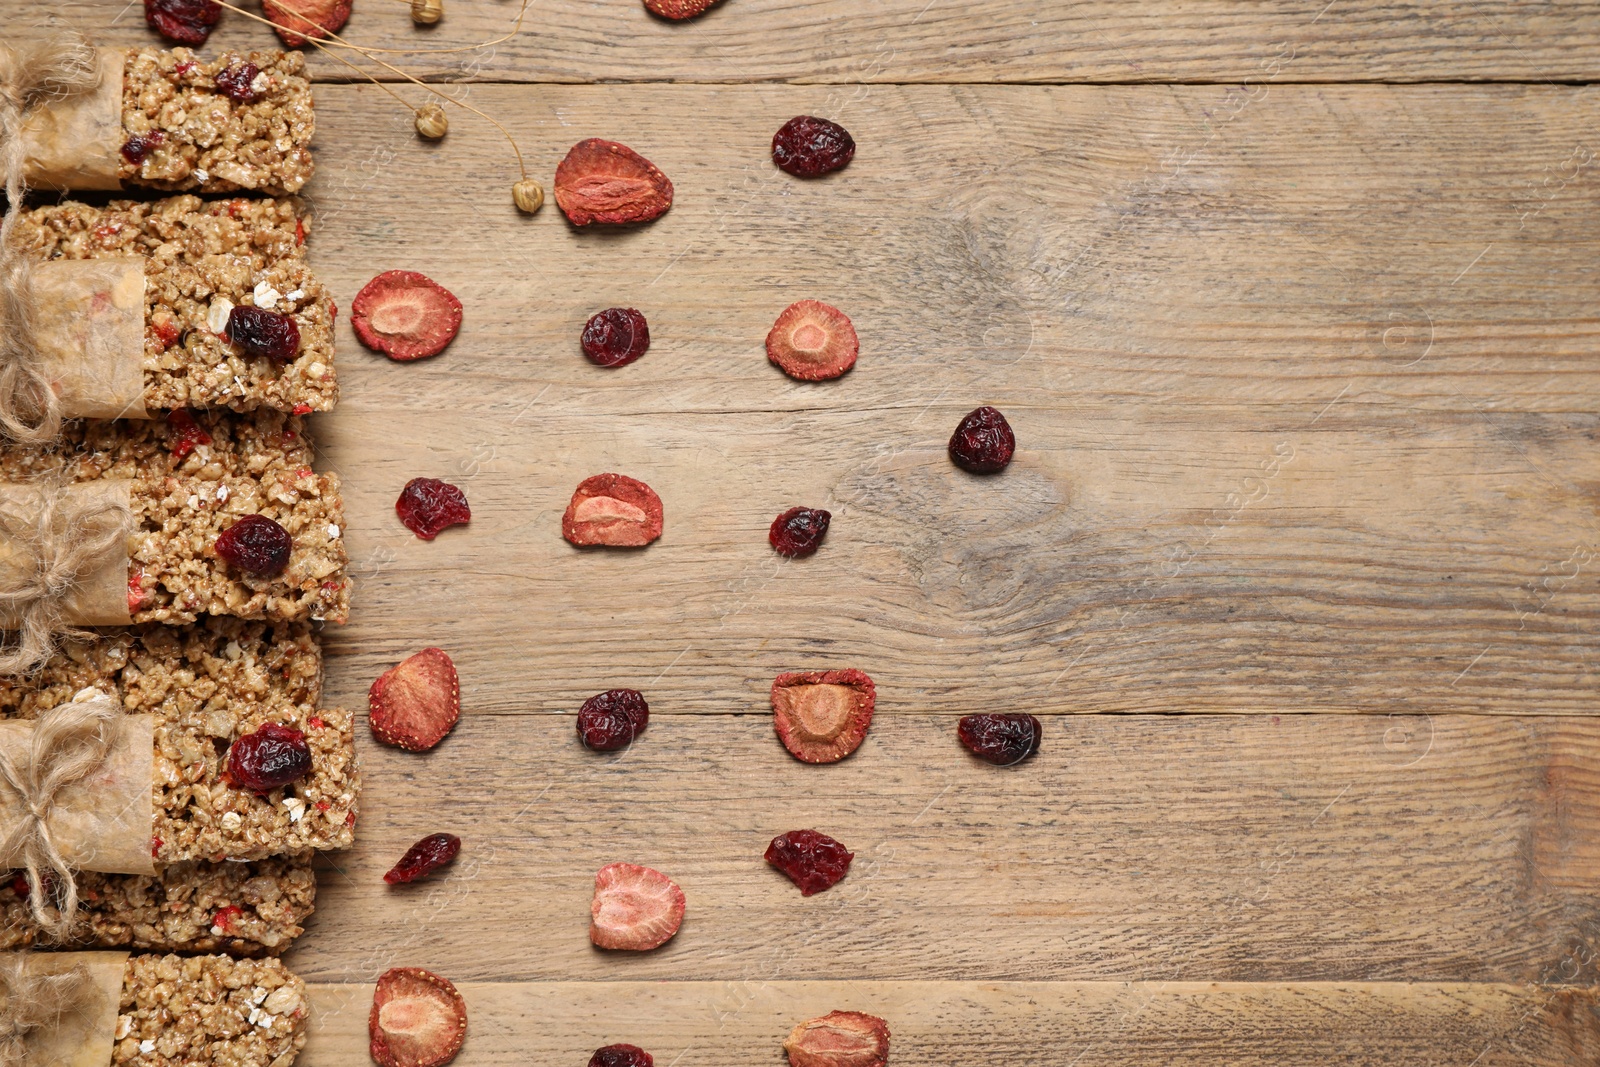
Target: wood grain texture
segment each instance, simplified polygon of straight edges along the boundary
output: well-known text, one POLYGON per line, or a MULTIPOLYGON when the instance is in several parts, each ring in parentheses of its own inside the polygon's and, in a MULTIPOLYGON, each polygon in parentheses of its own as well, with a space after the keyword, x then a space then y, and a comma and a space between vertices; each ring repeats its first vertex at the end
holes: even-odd
MULTIPOLYGON (((1069 3, 1022 0, 725 0, 700 20, 676 24, 650 17, 639 0, 534 0, 522 35, 489 48, 441 56, 387 57, 403 69, 428 78, 560 82, 636 81, 881 83, 900 82, 1180 82, 1512 80, 1579 80, 1600 77, 1600 4, 1587 1, 1444 0, 1423 4, 1375 0, 1207 0, 1174 4, 1153 0, 1103 0, 1069 3)), ((504 36, 514 23, 516 0, 447 0, 445 19, 430 31, 415 31, 403 2, 362 0, 346 30, 349 39, 369 47, 442 49, 469 46, 504 36)), ((146 45, 157 41, 133 3, 112 16, 100 0, 69 0, 48 6, 27 0, 53 23, 86 29, 104 44, 146 45)), ((210 42, 221 47, 278 47, 269 29, 228 12, 210 42)), ((316 56, 312 64, 322 77, 346 81, 352 73, 339 62, 316 56)))
MULTIPOLYGON (((625 1040, 651 1050, 657 1063, 712 1067, 784 1062, 779 1046, 793 1024, 835 1009, 866 1011, 887 1019, 891 1032, 890 1062, 897 1067, 930 1064, 1126 1067, 1181 1062, 1202 1067, 1283 1067, 1339 1064, 1472 1064, 1476 1067, 1575 1067, 1600 1057, 1600 1013, 1593 991, 1498 985, 1370 984, 1313 983, 1284 985, 1141 983, 766 982, 758 983, 467 983, 460 987, 469 1009, 469 1033, 459 1066, 578 1064, 599 1045, 625 1040)), ((355 1063, 365 1053, 370 986, 312 986, 316 1026, 300 1063, 305 1067, 355 1063)))

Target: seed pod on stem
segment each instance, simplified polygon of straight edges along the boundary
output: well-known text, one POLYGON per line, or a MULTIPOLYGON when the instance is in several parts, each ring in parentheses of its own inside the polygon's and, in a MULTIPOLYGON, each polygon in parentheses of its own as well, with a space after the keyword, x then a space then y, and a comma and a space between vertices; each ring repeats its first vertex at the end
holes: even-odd
POLYGON ((513 198, 516 205, 522 212, 530 214, 538 212, 542 206, 545 198, 543 188, 537 181, 530 179, 524 179, 513 184, 513 198))
POLYGON ((429 103, 418 109, 415 118, 415 128, 420 136, 429 140, 438 140, 443 138, 448 131, 449 126, 447 116, 439 104, 429 103))
POLYGON ((442 0, 411 0, 411 16, 414 22, 423 25, 432 25, 441 20, 443 12, 442 0))

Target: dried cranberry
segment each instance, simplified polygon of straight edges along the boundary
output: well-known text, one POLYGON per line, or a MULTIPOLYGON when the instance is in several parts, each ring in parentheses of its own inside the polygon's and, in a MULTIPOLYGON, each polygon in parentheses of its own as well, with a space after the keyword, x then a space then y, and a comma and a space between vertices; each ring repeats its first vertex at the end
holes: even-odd
POLYGON ((1039 719, 1032 715, 1023 713, 977 714, 965 716, 959 721, 958 734, 961 743, 977 756, 989 762, 1000 765, 1015 764, 1037 753, 1040 746, 1042 727, 1039 719))
POLYGON ((223 933, 229 932, 232 922, 243 914, 243 909, 236 905, 229 904, 219 909, 213 916, 212 927, 223 933))
POLYGON ((170 447, 174 459, 182 460, 198 446, 212 444, 212 438, 204 429, 197 424, 192 414, 187 409, 180 408, 170 411, 167 419, 170 447))
POLYGON ((849 163, 855 154, 856 145, 848 131, 837 123, 811 116, 799 116, 791 120, 778 130, 772 141, 772 156, 777 166, 795 176, 807 178, 816 177, 841 169, 849 163))
POLYGON ((242 517, 220 535, 215 542, 216 553, 229 564, 247 573, 263 576, 273 576, 281 573, 288 564, 293 544, 291 536, 279 523, 263 515, 255 514, 242 517))
POLYGON ((626 748, 648 724, 649 708, 641 693, 631 689, 614 689, 588 698, 581 707, 577 719, 577 730, 584 746, 597 751, 613 751, 626 748))
POLYGON ((795 507, 780 514, 772 523, 769 532, 769 541, 774 549, 782 555, 793 558, 805 557, 815 553, 828 530, 832 514, 826 510, 795 507))
POLYGON ((143 162, 152 150, 164 141, 164 132, 156 130, 146 134, 130 136, 125 142, 121 149, 121 153, 128 162, 136 166, 143 162))
POLYGON ((220 19, 223 8, 214 0, 143 0, 147 24, 164 38, 179 44, 197 46, 205 43, 212 29, 220 19))
POLYGON ((993 473, 1003 470, 1012 459, 1015 448, 1015 438, 1012 430, 1002 413, 992 406, 981 406, 965 416, 951 437, 948 448, 953 461, 967 471, 974 473, 993 473))
POLYGON ((421 539, 431 540, 449 526, 469 523, 472 514, 462 489, 438 479, 428 478, 414 478, 407 483, 396 503, 396 511, 403 524, 421 539))
POLYGON ((260 73, 259 67, 252 63, 247 62, 237 65, 232 65, 218 72, 214 78, 214 86, 219 93, 238 103, 245 104, 252 103, 258 98, 258 94, 252 86, 255 79, 260 73))
POLYGON ((611 308, 596 314, 588 320, 581 337, 582 348, 587 358, 601 367, 619 367, 633 362, 646 353, 650 343, 648 324, 643 314, 632 308, 611 308))
POLYGON ((653 1058, 651 1054, 636 1046, 628 1044, 614 1044, 598 1048, 591 1057, 587 1067, 653 1067, 653 1058))
POLYGON ((386 883, 393 885, 417 881, 454 860, 460 851, 461 841, 459 837, 444 833, 436 833, 419 840, 408 849, 401 859, 383 878, 386 883))
POLYGON ((281 364, 286 364, 294 359, 300 347, 299 329, 294 320, 289 316, 254 306, 243 305, 234 307, 230 313, 225 335, 247 355, 255 357, 264 357, 281 364))
POLYGON ((808 829, 788 832, 773 839, 764 855, 766 861, 780 870, 800 888, 803 896, 809 896, 830 888, 845 877, 854 855, 840 842, 822 833, 808 829))
POLYGON ((311 753, 304 734, 299 729, 276 723, 269 723, 235 741, 231 747, 223 777, 231 787, 263 795, 300 779, 310 772, 312 765, 311 753))

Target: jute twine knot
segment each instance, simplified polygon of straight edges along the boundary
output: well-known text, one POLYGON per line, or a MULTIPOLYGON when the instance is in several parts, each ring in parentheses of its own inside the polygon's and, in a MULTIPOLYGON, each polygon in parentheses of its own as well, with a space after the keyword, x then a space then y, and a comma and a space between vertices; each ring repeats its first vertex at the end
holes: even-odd
POLYGON ((20 857, 29 887, 29 904, 34 920, 53 941, 67 940, 76 922, 79 899, 74 872, 51 837, 48 819, 57 796, 63 788, 97 771, 104 763, 116 742, 123 719, 120 701, 94 688, 81 689, 70 702, 53 708, 36 719, 27 755, 21 765, 0 749, 0 788, 12 792, 26 813, 0 844, 0 855, 20 857))
POLYGON ((86 968, 81 964, 66 972, 55 975, 38 975, 26 973, 24 953, 11 953, 0 959, 0 1067, 21 1067, 26 1061, 25 1037, 32 1031, 53 1029, 65 1017, 87 1006, 95 989, 86 968))
POLYGON ((99 84, 100 72, 93 49, 80 37, 70 35, 37 42, 24 42, 0 48, 0 170, 3 174, 7 211, 0 225, 0 436, 25 444, 45 443, 58 436, 61 420, 59 400, 45 371, 35 332, 32 259, 14 246, 14 233, 26 192, 24 176, 26 154, 22 136, 25 115, 32 107, 52 99, 61 99, 93 90, 99 84))

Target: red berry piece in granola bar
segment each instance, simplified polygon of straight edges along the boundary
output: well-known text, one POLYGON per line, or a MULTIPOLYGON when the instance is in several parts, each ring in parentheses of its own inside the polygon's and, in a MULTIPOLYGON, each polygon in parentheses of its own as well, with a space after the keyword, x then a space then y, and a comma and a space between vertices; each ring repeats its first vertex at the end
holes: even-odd
POLYGON ((304 733, 293 727, 276 723, 267 723, 254 732, 240 737, 230 747, 222 778, 233 788, 264 795, 304 777, 312 769, 312 757, 304 733))
POLYGON ((855 751, 865 737, 872 720, 875 706, 875 687, 870 677, 857 669, 787 673, 779 675, 772 684, 771 693, 775 730, 788 751, 802 761, 816 764, 837 762, 855 751))
POLYGON ((844 127, 831 121, 811 116, 799 116, 792 119, 777 131, 772 142, 772 157, 779 168, 790 174, 804 178, 817 177, 843 168, 852 160, 856 149, 855 141, 844 127))
POLYGON ((434 478, 414 478, 407 483, 396 503, 396 511, 402 523, 421 539, 432 540, 443 530, 451 526, 470 522, 471 514, 465 494, 458 487, 434 478))
POLYGON ((181 45, 198 46, 204 44, 222 15, 222 7, 213 0, 144 0, 145 17, 148 25, 167 40, 181 45))
POLYGON ((859 352, 859 341, 850 319, 838 309, 822 302, 808 299, 793 304, 780 315, 768 335, 766 344, 769 360, 791 377, 803 381, 819 381, 837 378, 854 368, 859 352))
POLYGON ((436 870, 452 862, 458 856, 461 846, 460 837, 445 833, 436 833, 423 838, 410 847, 395 866, 384 875, 384 881, 391 885, 411 883, 426 877, 436 870))
POLYGON ((300 348, 300 333, 296 323, 291 316, 254 306, 240 305, 231 309, 226 327, 226 337, 248 356, 268 358, 279 365, 292 362, 300 348))
POLYGON ((449 734, 459 720, 460 703, 458 674, 451 658, 441 649, 430 647, 415 654, 379 676, 369 689, 369 724, 373 734, 386 743, 412 751, 423 751, 433 748, 449 734))
POLYGON ((351 13, 352 0, 263 0, 263 11, 268 20, 275 24, 273 28, 288 48, 303 46, 308 38, 323 39, 343 28, 351 13))
POLYGON ((361 342, 367 347, 397 361, 411 361, 433 356, 442 351, 456 336, 462 323, 463 305, 451 292, 424 275, 414 271, 390 270, 375 277, 358 293, 351 305, 351 323, 361 342))
POLYGON ((650 339, 647 321, 642 313, 632 308, 611 308, 596 314, 587 321, 581 337, 581 346, 586 357, 598 366, 609 368, 624 366, 640 358, 649 349, 650 339))
POLYGON ((576 144, 558 166, 555 178, 555 196, 558 205, 574 225, 639 223, 654 220, 671 208, 673 196, 673 184, 655 165, 625 145, 592 137, 576 144))
POLYGON ((189 410, 178 408, 169 412, 167 419, 169 448, 175 461, 187 457, 196 447, 212 444, 212 439, 208 432, 200 427, 189 410))
POLYGON ((651 543, 661 535, 664 522, 664 510, 659 496, 645 483, 620 474, 608 473, 586 478, 576 489, 562 520, 562 536, 573 545, 584 546, 638 547, 651 543))
POLYGON ((230 65, 217 73, 214 77, 214 85, 217 91, 237 103, 246 104, 253 103, 259 95, 254 85, 255 80, 260 73, 259 67, 255 63, 245 62, 230 65))
POLYGON ((395 968, 386 972, 378 979, 369 1016, 369 1054, 380 1067, 442 1067, 454 1059, 462 1046, 467 1026, 467 1012, 464 1000, 453 984, 443 977, 420 968, 395 968))
POLYGON ((889 1031, 885 1020, 864 1013, 834 1011, 825 1016, 797 1024, 783 1044, 792 1067, 885 1067, 889 1050, 889 1031))
POLYGON ((766 861, 784 873, 801 891, 803 896, 813 895, 837 884, 848 872, 853 855, 841 842, 815 830, 806 829, 787 832, 773 839, 763 856, 766 861))
POLYGON ((684 917, 686 901, 682 890, 662 873, 650 868, 627 863, 614 863, 602 868, 596 874, 594 895, 591 906, 591 940, 597 947, 620 950, 647 951, 663 945, 676 934, 684 917))
POLYGON ((230 565, 248 574, 266 577, 276 576, 284 571, 290 560, 293 544, 290 534, 278 522, 266 516, 254 514, 244 516, 219 535, 214 545, 215 553, 230 565))

